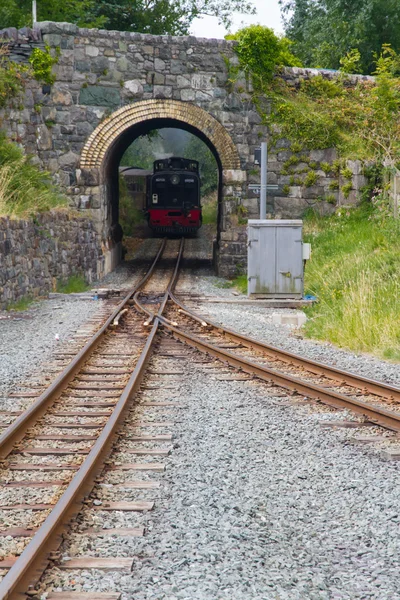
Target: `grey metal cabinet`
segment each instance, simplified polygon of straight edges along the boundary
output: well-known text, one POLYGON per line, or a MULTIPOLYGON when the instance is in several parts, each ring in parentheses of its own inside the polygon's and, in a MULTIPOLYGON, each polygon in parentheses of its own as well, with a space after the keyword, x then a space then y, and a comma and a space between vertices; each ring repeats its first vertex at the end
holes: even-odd
POLYGON ((248 220, 248 294, 269 298, 301 298, 303 294, 302 220, 248 220))

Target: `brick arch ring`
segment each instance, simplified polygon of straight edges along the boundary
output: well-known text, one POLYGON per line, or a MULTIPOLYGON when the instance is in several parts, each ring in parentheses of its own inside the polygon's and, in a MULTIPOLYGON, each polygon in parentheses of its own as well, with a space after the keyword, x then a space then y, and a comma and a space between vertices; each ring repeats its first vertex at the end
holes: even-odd
POLYGON ((123 107, 117 110, 96 127, 88 139, 81 153, 80 167, 84 169, 100 168, 109 150, 122 133, 134 125, 155 119, 173 119, 194 127, 208 139, 214 147, 220 158, 223 170, 240 170, 240 158, 236 147, 226 129, 214 117, 198 106, 185 102, 171 100, 152 99, 144 101, 140 101, 123 107))

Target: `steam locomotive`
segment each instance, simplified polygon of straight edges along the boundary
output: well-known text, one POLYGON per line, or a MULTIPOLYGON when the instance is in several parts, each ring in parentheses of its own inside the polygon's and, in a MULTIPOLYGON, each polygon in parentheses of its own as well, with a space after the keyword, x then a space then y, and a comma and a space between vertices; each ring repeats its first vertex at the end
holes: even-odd
POLYGON ((149 227, 157 233, 175 233, 179 234, 194 233, 202 226, 202 215, 200 197, 200 188, 199 165, 198 161, 177 157, 156 160, 153 165, 153 174, 148 176, 147 185, 146 210, 149 227))

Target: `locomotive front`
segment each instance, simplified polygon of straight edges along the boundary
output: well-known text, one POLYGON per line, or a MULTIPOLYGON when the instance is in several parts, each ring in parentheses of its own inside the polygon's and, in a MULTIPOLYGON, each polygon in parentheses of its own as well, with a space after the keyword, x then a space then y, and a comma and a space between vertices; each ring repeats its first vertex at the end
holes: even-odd
POLYGON ((147 208, 148 224, 151 229, 159 233, 194 233, 201 227, 202 219, 200 197, 199 163, 193 160, 175 157, 166 159, 154 161, 154 171, 148 186, 147 208))

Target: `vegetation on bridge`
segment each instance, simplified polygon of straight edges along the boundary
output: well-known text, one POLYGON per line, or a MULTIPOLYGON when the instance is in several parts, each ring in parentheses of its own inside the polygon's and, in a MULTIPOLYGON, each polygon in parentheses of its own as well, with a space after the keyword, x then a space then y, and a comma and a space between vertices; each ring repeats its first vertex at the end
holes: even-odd
POLYGON ((24 155, 21 149, 15 144, 7 141, 4 133, 0 133, 0 215, 7 215, 17 217, 27 217, 39 212, 46 211, 56 207, 66 206, 66 200, 52 183, 50 174, 41 170, 31 162, 30 158, 24 155))

